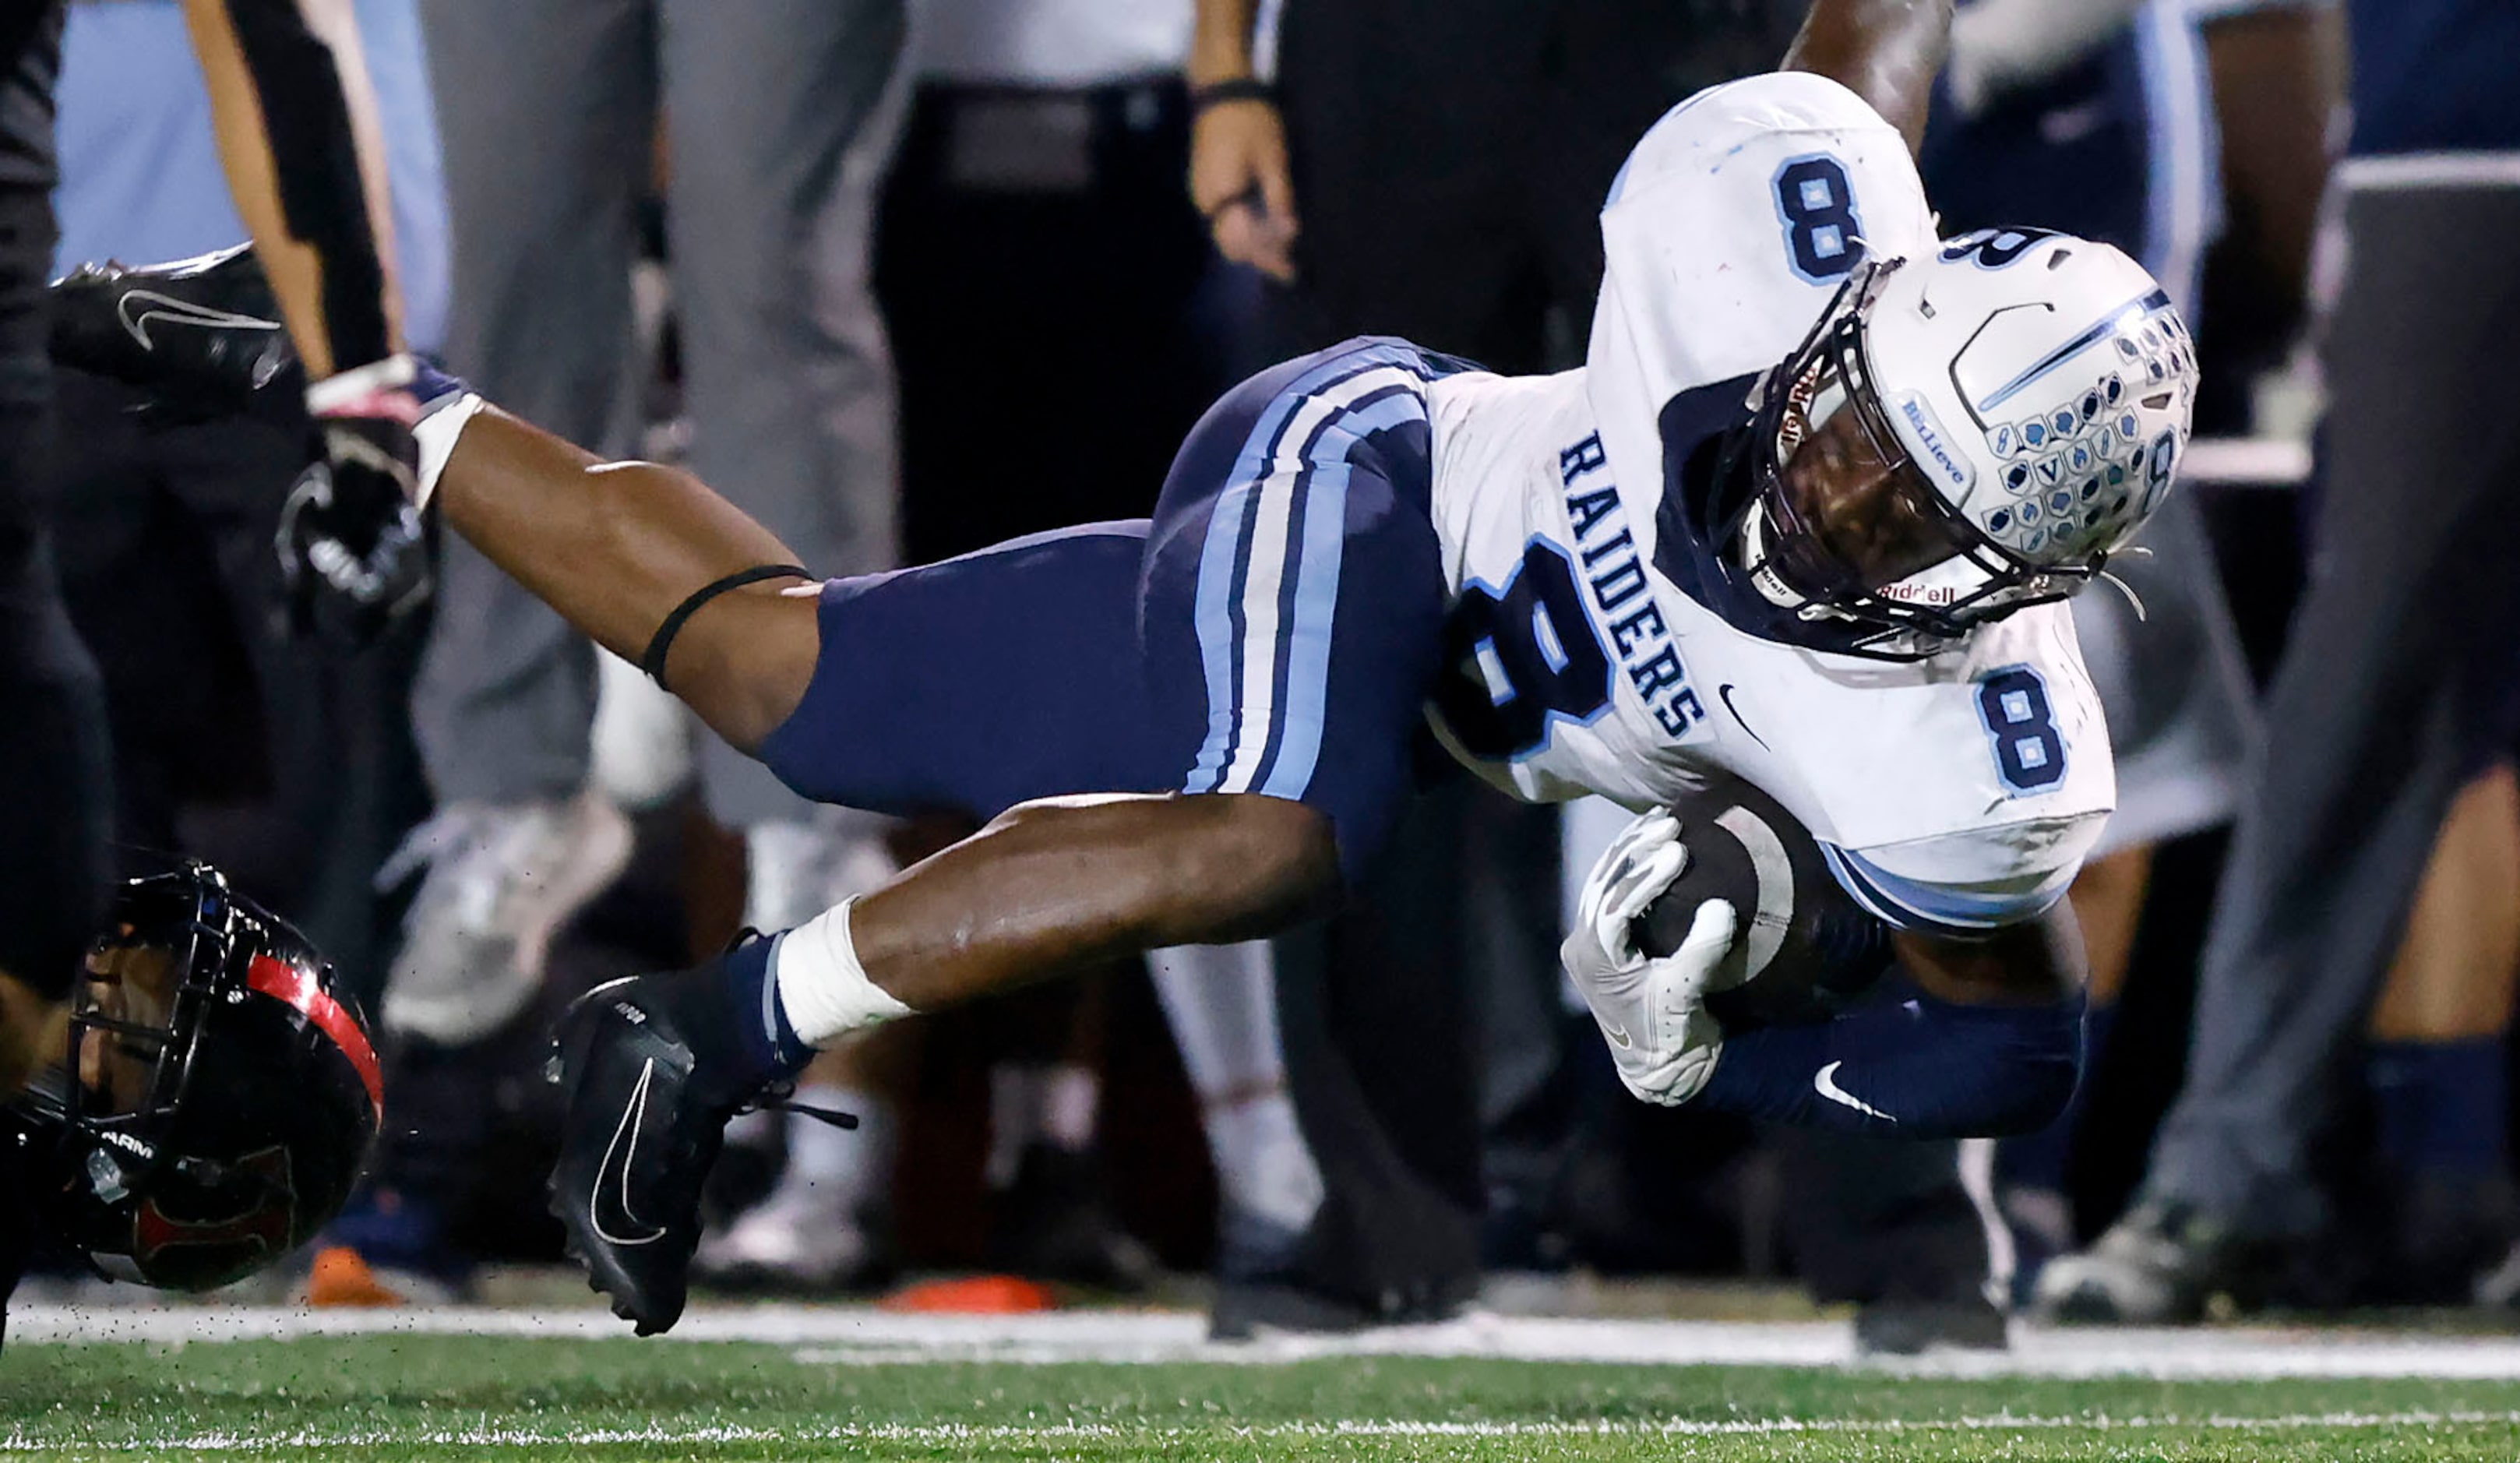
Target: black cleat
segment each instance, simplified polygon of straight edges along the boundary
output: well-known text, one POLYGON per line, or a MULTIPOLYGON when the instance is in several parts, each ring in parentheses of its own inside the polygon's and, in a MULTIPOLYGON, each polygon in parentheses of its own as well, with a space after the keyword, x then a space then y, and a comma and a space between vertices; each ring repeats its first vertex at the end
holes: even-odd
POLYGON ((700 1189, 742 1099, 704 1092, 693 1048, 656 998, 673 976, 647 976, 608 983, 575 1001, 558 1023, 551 1077, 564 1089, 566 1108, 561 1150, 549 1186, 552 1211, 565 1228, 568 1253, 587 1266, 592 1287, 611 1298, 613 1310, 645 1336, 670 1329, 684 1309, 691 1255, 698 1240, 700 1189))
POLYGON ((856 1118, 785 1102, 785 1083, 764 1088, 736 1074, 726 1055, 735 1033, 709 1029, 715 993, 701 987, 718 977, 714 964, 696 971, 630 978, 603 984, 571 1004, 558 1022, 548 1078, 562 1087, 566 1109, 559 1157, 548 1186, 552 1212, 564 1227, 567 1253, 587 1266, 592 1287, 611 1298, 613 1311, 646 1336, 669 1330, 684 1309, 693 1254, 699 1237, 701 1193, 731 1119, 753 1106, 779 1107, 851 1128, 856 1118))
POLYGON ((249 246, 239 247, 171 263, 134 267, 115 262, 84 264, 51 286, 51 356, 56 362, 146 390, 157 408, 182 419, 211 419, 250 412, 301 426, 304 377, 267 277, 249 246))

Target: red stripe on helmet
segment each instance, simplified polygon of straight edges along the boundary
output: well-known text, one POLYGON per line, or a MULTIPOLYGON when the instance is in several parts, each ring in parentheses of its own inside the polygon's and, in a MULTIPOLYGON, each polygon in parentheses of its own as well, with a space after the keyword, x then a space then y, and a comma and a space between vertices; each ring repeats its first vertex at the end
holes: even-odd
POLYGON ((338 1044, 361 1078, 381 1124, 382 1104, 381 1068, 373 1046, 359 1022, 309 973, 268 955, 256 955, 250 960, 246 981, 248 988, 274 997, 297 1010, 338 1044))

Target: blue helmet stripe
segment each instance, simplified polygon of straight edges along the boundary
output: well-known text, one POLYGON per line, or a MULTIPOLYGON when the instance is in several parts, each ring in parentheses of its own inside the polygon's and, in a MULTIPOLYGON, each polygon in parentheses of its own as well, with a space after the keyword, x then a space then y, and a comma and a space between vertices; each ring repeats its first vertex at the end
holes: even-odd
POLYGON ((2142 298, 2112 311, 2076 338, 2055 349, 1988 396, 1972 404, 1972 409, 1982 414, 1993 410, 2092 344, 2121 333, 2128 321, 2170 308, 2167 291, 2157 288, 2142 298))

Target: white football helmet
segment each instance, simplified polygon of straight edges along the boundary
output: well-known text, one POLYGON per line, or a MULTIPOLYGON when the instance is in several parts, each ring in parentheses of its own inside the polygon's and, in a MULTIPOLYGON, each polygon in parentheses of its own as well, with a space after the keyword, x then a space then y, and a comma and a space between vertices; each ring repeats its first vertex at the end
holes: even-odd
POLYGON ((1858 654, 1914 657, 2022 606, 2066 597, 2085 586, 2166 495, 2187 438, 2198 371, 2190 336, 2156 280, 2117 249, 2088 240, 2031 229, 1986 230, 1948 241, 1928 255, 1861 264, 1801 348, 1763 378, 1752 399, 1758 418, 1747 450, 1752 488, 1737 525, 1741 564, 1763 597, 1805 621, 1839 621, 1855 632, 1846 648, 1858 654), (1889 572, 1852 563, 1786 489, 1785 470, 1797 447, 1842 410, 1852 410, 1871 454, 1893 467, 1905 556, 1889 572))

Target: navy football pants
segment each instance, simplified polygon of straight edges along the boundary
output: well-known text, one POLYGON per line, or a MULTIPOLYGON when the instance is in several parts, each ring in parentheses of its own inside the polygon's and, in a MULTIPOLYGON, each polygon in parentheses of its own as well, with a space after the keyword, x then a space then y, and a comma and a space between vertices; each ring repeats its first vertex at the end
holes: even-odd
POLYGON ((1425 382, 1455 367, 1396 341, 1361 340, 1271 369, 1232 390, 1200 420, 1175 461, 1153 518, 1060 529, 919 569, 829 581, 821 597, 822 655, 803 703, 761 747, 762 761, 804 797, 896 814, 945 807, 984 818, 1032 798, 1088 793, 1255 792, 1301 800, 1329 816, 1351 876, 1377 850, 1409 791, 1412 746, 1438 663, 1445 596, 1429 505, 1425 382))

